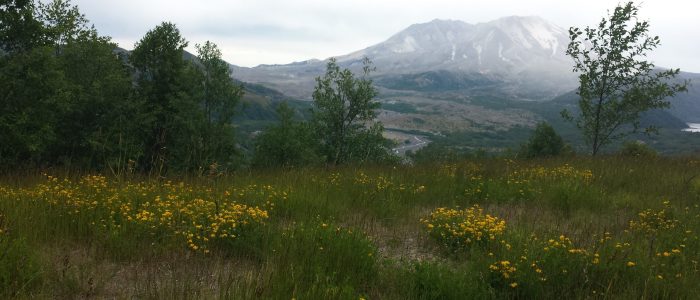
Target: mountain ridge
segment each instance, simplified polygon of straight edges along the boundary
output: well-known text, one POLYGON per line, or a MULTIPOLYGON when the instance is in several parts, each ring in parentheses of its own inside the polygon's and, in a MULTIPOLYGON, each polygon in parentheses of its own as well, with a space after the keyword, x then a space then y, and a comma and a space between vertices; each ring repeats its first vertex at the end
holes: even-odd
MULTIPOLYGON (((417 74, 443 70, 455 73, 468 73, 479 74, 492 80, 497 80, 509 83, 513 89, 525 88, 534 90, 532 94, 538 96, 545 94, 551 98, 572 88, 573 76, 561 76, 562 71, 570 71, 570 64, 564 53, 564 45, 568 40, 565 30, 539 17, 531 16, 510 16, 487 22, 472 24, 457 20, 448 20, 436 19, 426 23, 414 24, 393 35, 383 42, 343 55, 336 56, 339 65, 355 70, 360 70, 362 58, 367 57, 372 60, 377 70, 373 77, 403 74, 417 74), (533 74, 537 74, 539 78, 534 80, 533 74)), ((309 100, 315 77, 323 73, 328 59, 322 60, 313 59, 284 65, 261 65, 251 68, 232 66, 238 79, 245 81, 269 85, 291 96, 309 100)))

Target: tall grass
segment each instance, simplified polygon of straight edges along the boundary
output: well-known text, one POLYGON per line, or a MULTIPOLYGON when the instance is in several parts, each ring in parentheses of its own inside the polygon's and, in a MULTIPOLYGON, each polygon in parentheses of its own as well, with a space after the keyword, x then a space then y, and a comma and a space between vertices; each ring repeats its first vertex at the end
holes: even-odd
POLYGON ((252 172, 210 177, 143 178, 136 176, 110 177, 80 174, 26 174, 0 179, 0 208, 2 231, 0 235, 0 297, 60 297, 288 299, 293 298, 355 299, 574 298, 692 298, 700 279, 700 207, 700 161, 690 158, 629 159, 614 157, 590 157, 523 161, 489 159, 410 166, 374 166, 252 172))

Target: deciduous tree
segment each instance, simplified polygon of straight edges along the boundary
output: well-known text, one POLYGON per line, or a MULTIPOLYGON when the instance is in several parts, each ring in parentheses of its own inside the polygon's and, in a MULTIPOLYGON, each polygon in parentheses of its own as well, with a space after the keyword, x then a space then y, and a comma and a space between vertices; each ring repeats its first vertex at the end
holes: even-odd
POLYGON ((178 134, 178 126, 182 120, 176 117, 180 108, 188 107, 187 102, 191 102, 191 89, 187 85, 193 83, 186 81, 188 64, 183 57, 183 52, 188 43, 181 35, 179 29, 172 23, 164 22, 148 32, 136 45, 130 56, 130 60, 136 71, 136 96, 141 101, 140 112, 137 120, 142 128, 142 138, 144 142, 144 157, 141 165, 148 170, 160 172, 170 163, 169 153, 174 144, 174 136, 178 134))
POLYGON ((586 142, 590 145, 592 154, 596 155, 604 145, 638 130, 640 113, 652 109, 669 107, 668 97, 672 97, 678 92, 685 90, 687 84, 671 81, 679 73, 679 69, 661 70, 655 69, 654 64, 644 59, 650 51, 656 48, 660 42, 659 36, 649 36, 649 23, 638 19, 638 8, 632 1, 622 5, 618 5, 608 17, 601 20, 597 27, 588 27, 583 30, 573 27, 569 29, 570 43, 566 53, 574 59, 574 71, 579 73, 580 85, 577 92, 580 97, 579 103, 580 113, 575 119, 567 110, 562 113, 564 117, 575 122, 582 131, 586 142))
POLYGON ((351 161, 366 161, 387 158, 388 143, 382 136, 383 127, 380 122, 375 122, 376 110, 381 106, 374 98, 379 94, 368 77, 373 68, 369 59, 364 58, 362 73, 358 78, 348 69, 341 69, 335 59, 330 59, 327 65, 327 70, 325 76, 316 78, 316 85, 313 95, 314 104, 313 113, 313 121, 317 129, 321 142, 322 151, 326 158, 327 162, 336 165, 351 161))

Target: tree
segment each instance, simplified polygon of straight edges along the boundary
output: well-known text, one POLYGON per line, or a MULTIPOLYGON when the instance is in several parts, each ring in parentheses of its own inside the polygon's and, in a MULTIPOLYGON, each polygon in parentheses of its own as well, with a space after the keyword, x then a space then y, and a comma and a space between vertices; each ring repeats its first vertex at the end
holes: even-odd
POLYGON ((41 43, 44 32, 41 22, 38 21, 35 14, 36 10, 33 0, 0 0, 0 55, 4 52, 10 53, 30 50, 41 43))
POLYGON ((288 106, 286 102, 282 102, 278 106, 276 110, 280 120, 279 124, 269 127, 261 133, 255 139, 255 151, 253 159, 253 166, 258 167, 296 167, 314 164, 319 161, 312 129, 308 123, 296 121, 294 119, 294 111, 288 106))
POLYGON ((56 129, 60 124, 60 117, 66 110, 65 104, 68 98, 61 90, 65 85, 64 77, 51 50, 46 47, 38 47, 0 58, 0 164, 4 165, 19 164, 34 165, 46 160, 46 155, 58 139, 56 129))
POLYGON ((114 170, 125 167, 127 159, 137 157, 138 150, 133 136, 134 128, 130 119, 134 114, 134 104, 130 96, 132 89, 131 75, 121 58, 113 53, 116 46, 108 37, 99 37, 95 31, 63 44, 58 60, 66 81, 65 89, 72 97, 66 102, 67 108, 66 112, 62 117, 61 125, 57 130, 60 138, 56 144, 56 156, 54 161, 62 161, 66 164, 88 168, 103 168, 108 167, 114 170))
POLYGON ((39 2, 39 20, 43 22, 45 36, 46 42, 52 45, 58 55, 63 47, 71 41, 82 37, 86 39, 87 35, 97 36, 96 29, 87 27, 88 21, 84 15, 80 13, 78 7, 71 4, 69 0, 54 0, 48 3, 39 2))
MULTIPOLYGON (((638 7, 631 2, 615 7, 612 14, 602 19, 596 28, 587 27, 582 31, 578 28, 569 28, 570 42, 566 53, 575 61, 574 71, 579 73, 580 84, 577 93, 580 97, 579 104, 580 113, 575 120, 577 127, 582 130, 586 143, 590 145, 592 155, 596 155, 603 146, 615 140, 635 132, 639 129, 639 113, 652 109, 669 107, 670 103, 665 99, 685 90, 687 83, 674 83, 670 81, 679 73, 679 69, 655 70, 654 64, 643 59, 648 53, 660 44, 659 36, 648 36, 649 22, 638 20, 638 7)), ((568 111, 563 111, 562 115, 570 121, 574 119, 568 111)), ((647 128, 648 133, 654 128, 647 128)))
POLYGON ((62 110, 53 112, 59 120, 59 126, 55 127, 56 138, 46 158, 55 163, 61 163, 69 167, 94 168, 114 167, 124 164, 123 156, 134 156, 133 147, 125 147, 131 134, 126 117, 132 114, 129 96, 132 88, 131 76, 121 57, 115 55, 116 44, 111 42, 111 38, 99 35, 96 29, 88 26, 88 21, 78 8, 66 0, 54 0, 48 3, 38 3, 37 17, 42 23, 44 30, 45 48, 51 49, 58 63, 57 70, 62 73, 64 81, 59 91, 64 96, 61 104, 62 110))
POLYGON ((202 162, 208 165, 215 162, 220 163, 230 163, 237 152, 235 146, 234 131, 231 122, 239 102, 243 94, 243 87, 234 83, 231 78, 231 71, 228 64, 222 60, 221 52, 215 43, 207 41, 202 45, 196 45, 202 78, 201 83, 200 107, 202 107, 205 117, 205 129, 202 133, 203 145, 202 151, 203 155, 202 162))
POLYGON ((186 118, 178 118, 177 114, 191 99, 192 88, 186 85, 193 83, 185 79, 188 74, 188 64, 183 58, 183 52, 188 43, 181 35, 176 26, 171 23, 165 22, 148 32, 136 45, 130 56, 130 60, 136 71, 136 96, 140 100, 138 121, 142 127, 142 139, 144 143, 144 155, 141 165, 151 171, 162 171, 170 161, 169 153, 174 145, 173 140, 178 133, 178 128, 186 118))
POLYGON ((316 85, 313 95, 314 104, 313 113, 313 121, 320 139, 322 155, 326 157, 326 162, 336 165, 351 161, 365 161, 385 158, 388 150, 388 141, 381 136, 383 128, 379 122, 372 122, 376 116, 376 111, 381 105, 373 99, 379 94, 368 77, 373 68, 369 59, 365 58, 363 62, 363 74, 358 78, 348 69, 341 70, 334 58, 328 61, 326 74, 322 77, 316 77, 316 85), (381 154, 381 158, 376 156, 381 154))
POLYGON ((566 146, 561 138, 550 125, 544 122, 538 124, 528 142, 524 144, 519 154, 524 157, 528 158, 557 156, 565 152, 566 146))

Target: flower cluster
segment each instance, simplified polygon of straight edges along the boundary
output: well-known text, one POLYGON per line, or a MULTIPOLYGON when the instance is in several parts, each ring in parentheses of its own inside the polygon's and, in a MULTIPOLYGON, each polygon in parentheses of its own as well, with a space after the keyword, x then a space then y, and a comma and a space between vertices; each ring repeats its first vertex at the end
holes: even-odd
POLYGON ((667 211, 671 202, 664 201, 664 208, 660 209, 661 210, 647 209, 637 214, 638 218, 634 220, 629 221, 629 230, 641 232, 648 234, 655 234, 661 230, 670 230, 676 228, 678 225, 679 221, 671 217, 667 211))
POLYGON ((500 277, 495 280, 499 281, 503 281, 507 283, 510 287, 515 288, 519 285, 515 279, 517 269, 510 261, 506 260, 502 260, 494 263, 489 266, 490 271, 498 277, 500 277))
POLYGON ((475 243, 484 244, 488 241, 496 240, 497 237, 503 234, 506 228, 506 222, 497 217, 485 214, 480 206, 475 205, 471 207, 463 210, 459 210, 446 208, 438 208, 430 214, 429 218, 421 220, 433 237, 451 247, 456 249, 470 246, 475 243))

